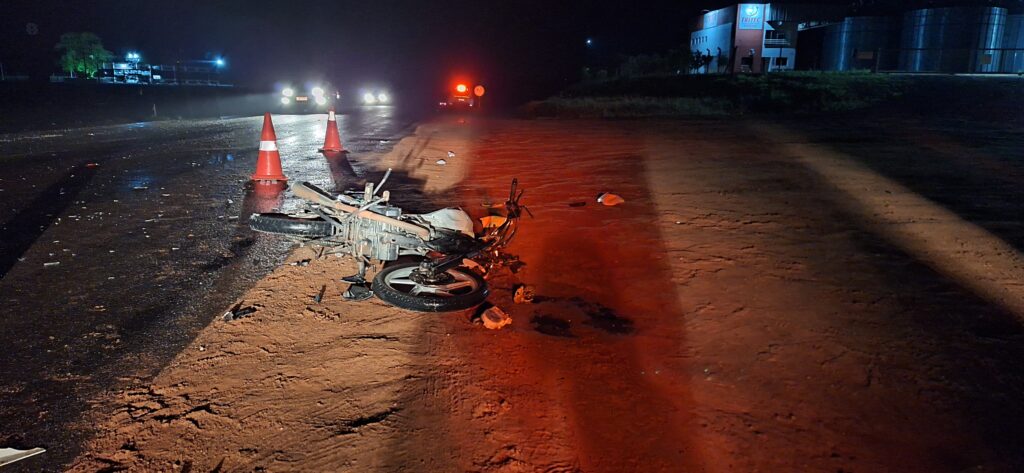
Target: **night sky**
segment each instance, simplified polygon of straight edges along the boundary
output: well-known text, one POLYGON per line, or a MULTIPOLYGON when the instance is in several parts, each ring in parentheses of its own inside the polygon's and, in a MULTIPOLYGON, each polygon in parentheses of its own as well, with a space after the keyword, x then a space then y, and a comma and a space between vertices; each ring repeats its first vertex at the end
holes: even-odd
POLYGON ((141 52, 145 62, 158 63, 223 56, 228 62, 232 83, 266 88, 281 80, 326 79, 342 87, 386 84, 400 93, 430 93, 457 77, 487 85, 489 94, 512 102, 549 94, 576 80, 585 61, 606 60, 621 54, 663 51, 686 43, 688 18, 699 11, 694 2, 676 1, 630 2, 544 1, 262 1, 258 0, 196 1, 18 1, 2 3, 0 58, 9 73, 28 73, 43 77, 56 70, 54 45, 63 31, 92 31, 101 37, 105 47, 119 56, 132 49, 141 52), (26 31, 26 23, 38 24, 38 33, 30 36, 26 31), (587 49, 585 38, 592 37, 595 45, 587 49))

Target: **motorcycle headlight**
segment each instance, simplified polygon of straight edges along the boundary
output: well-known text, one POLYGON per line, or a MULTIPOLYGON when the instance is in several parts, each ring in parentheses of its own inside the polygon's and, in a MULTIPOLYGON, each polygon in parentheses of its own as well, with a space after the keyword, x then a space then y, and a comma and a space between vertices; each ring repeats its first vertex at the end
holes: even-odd
POLYGON ((281 92, 284 97, 291 97, 294 95, 294 91, 291 87, 286 87, 281 92))
POLYGON ((281 97, 281 100, 280 100, 283 105, 287 105, 290 104, 291 99, 288 97, 281 97))
POLYGON ((384 93, 379 93, 377 97, 377 100, 381 103, 386 103, 390 100, 389 99, 388 95, 384 93))
POLYGON ((363 95, 363 100, 365 104, 372 104, 376 103, 377 99, 374 95, 374 94, 368 92, 363 95))

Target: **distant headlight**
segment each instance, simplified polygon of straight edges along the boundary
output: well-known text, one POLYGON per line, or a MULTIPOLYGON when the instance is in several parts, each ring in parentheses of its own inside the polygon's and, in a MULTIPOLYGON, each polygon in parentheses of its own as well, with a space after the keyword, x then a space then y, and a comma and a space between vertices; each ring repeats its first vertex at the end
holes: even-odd
POLYGON ((377 97, 377 100, 382 103, 386 103, 390 100, 389 99, 388 95, 384 93, 380 93, 377 97))
POLYGON ((290 104, 291 100, 289 97, 281 97, 280 101, 283 105, 287 105, 290 104))
POLYGON ((374 95, 374 94, 368 92, 363 95, 363 100, 365 104, 372 104, 376 103, 377 99, 374 95))
POLYGON ((315 100, 318 105, 325 105, 327 102, 326 98, 322 96, 317 96, 315 100))
POLYGON ((283 96, 288 97, 292 97, 294 94, 294 90, 291 88, 284 88, 281 92, 283 96))
POLYGON ((320 87, 314 87, 311 92, 314 97, 320 97, 324 95, 324 91, 325 90, 320 87))

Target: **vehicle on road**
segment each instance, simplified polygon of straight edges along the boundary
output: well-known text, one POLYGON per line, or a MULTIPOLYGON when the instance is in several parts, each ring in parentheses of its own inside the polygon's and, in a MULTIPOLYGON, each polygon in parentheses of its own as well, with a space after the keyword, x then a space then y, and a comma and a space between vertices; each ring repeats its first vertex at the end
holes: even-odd
POLYGON ((389 204, 389 191, 377 195, 390 174, 390 168, 378 186, 369 181, 362 191, 348 192, 335 197, 307 182, 293 184, 290 191, 305 201, 303 209, 291 214, 269 213, 253 214, 249 225, 255 231, 286 236, 324 249, 319 255, 342 254, 351 256, 358 261, 358 273, 341 279, 351 284, 343 296, 350 300, 362 300, 373 295, 395 306, 415 311, 436 312, 463 310, 479 305, 488 295, 487 285, 481 274, 469 267, 488 268, 501 261, 500 251, 517 232, 521 212, 527 209, 519 203, 523 192, 517 192, 517 181, 513 179, 509 196, 504 204, 505 216, 492 216, 480 235, 476 235, 469 215, 460 209, 447 208, 424 214, 404 214, 401 208, 389 204), (368 267, 377 264, 382 266, 369 286, 365 278, 368 267))
POLYGON ((469 85, 460 82, 451 87, 447 94, 438 104, 440 110, 472 110, 476 104, 476 99, 469 85))
POLYGON ((386 106, 392 104, 392 96, 387 90, 378 88, 376 89, 366 89, 361 92, 361 104, 369 106, 386 106))
POLYGON ((281 113, 289 114, 306 113, 325 113, 332 106, 337 106, 340 101, 340 92, 329 84, 323 83, 313 83, 305 86, 289 85, 282 85, 275 97, 277 110, 281 113))

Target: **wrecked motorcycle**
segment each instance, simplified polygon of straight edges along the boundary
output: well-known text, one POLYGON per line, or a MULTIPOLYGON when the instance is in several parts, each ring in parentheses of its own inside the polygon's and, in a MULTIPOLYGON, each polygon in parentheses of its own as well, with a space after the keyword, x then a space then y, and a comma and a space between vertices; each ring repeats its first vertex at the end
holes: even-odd
POLYGON ((285 236, 324 248, 323 254, 351 255, 358 263, 358 273, 341 279, 351 284, 343 296, 350 300, 362 300, 373 295, 397 307, 416 311, 439 312, 467 309, 482 303, 489 293, 482 275, 468 266, 485 267, 497 260, 501 248, 507 245, 517 231, 520 214, 525 208, 519 204, 523 191, 517 191, 517 181, 513 178, 508 199, 504 204, 505 216, 490 219, 480 236, 475 235, 471 218, 461 209, 447 208, 424 214, 406 214, 398 207, 390 204, 390 191, 380 192, 390 173, 390 168, 378 185, 368 182, 362 191, 349 191, 335 197, 307 182, 292 184, 291 191, 305 202, 300 211, 288 214, 274 213, 253 214, 249 225, 255 231, 285 236), (378 264, 384 267, 374 277, 370 286, 365 278, 368 268, 378 264))

